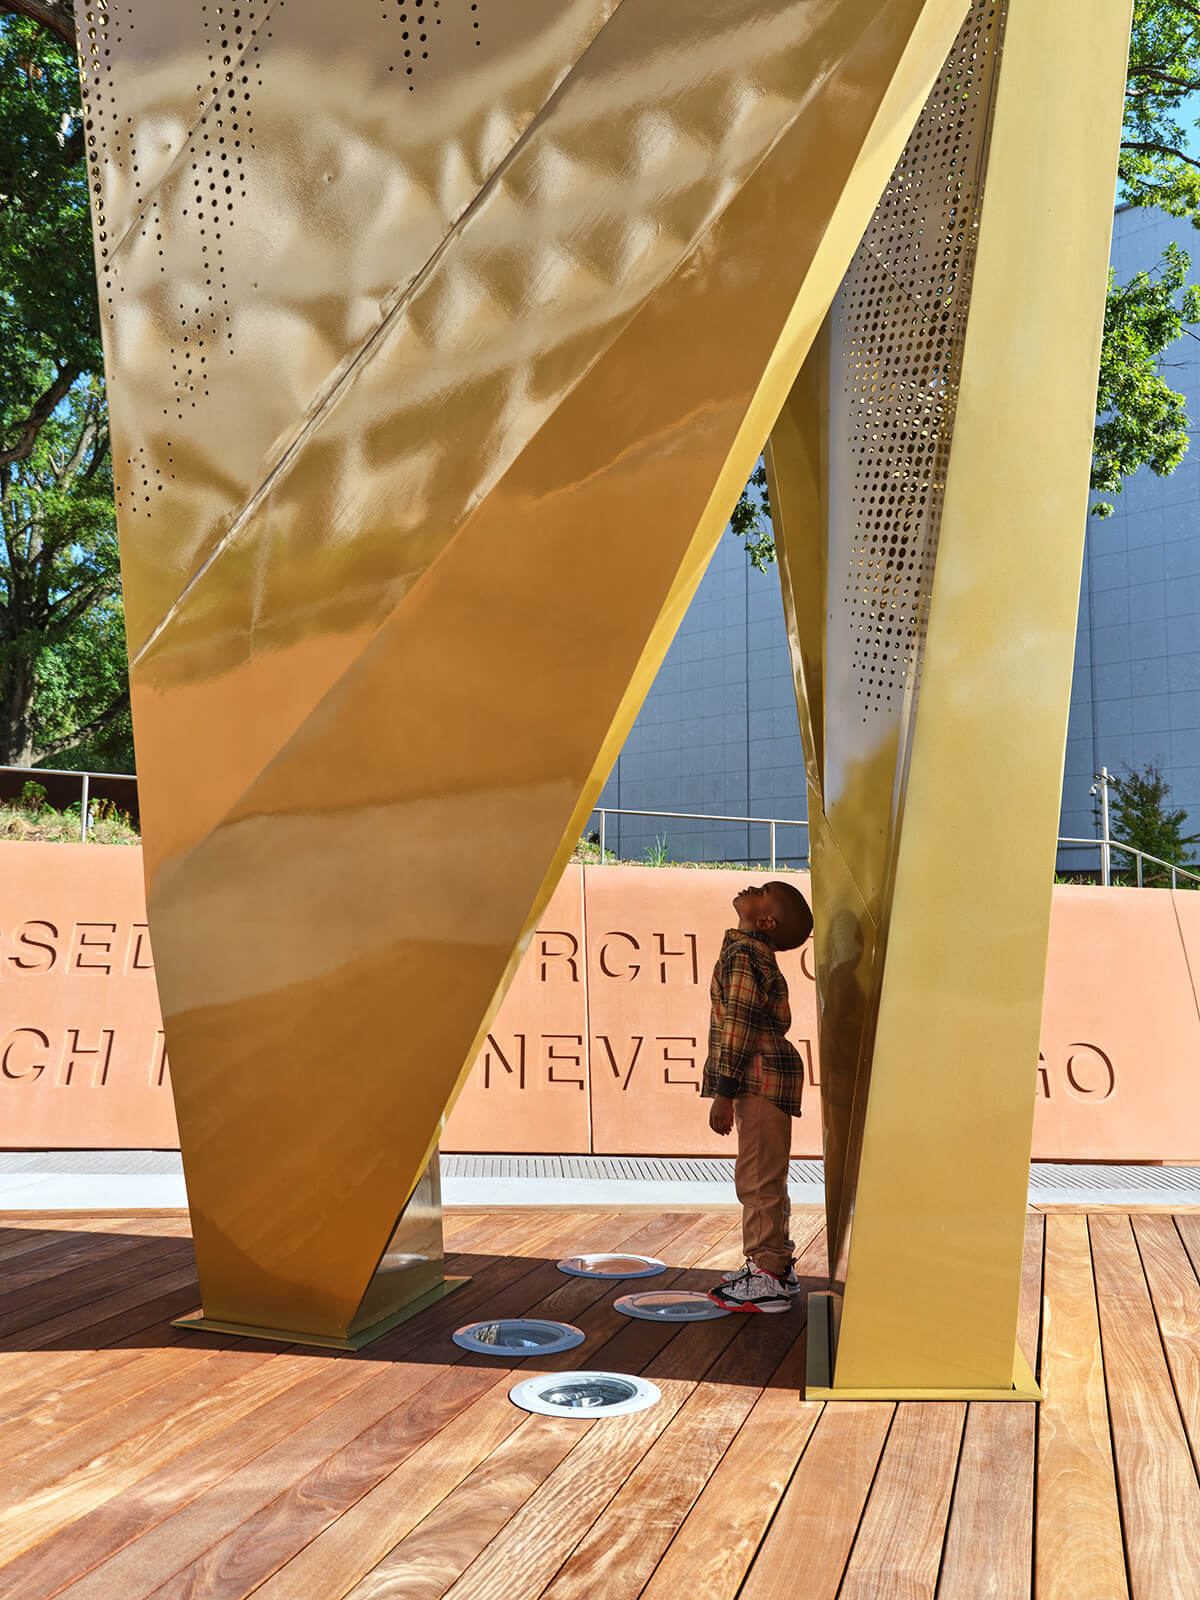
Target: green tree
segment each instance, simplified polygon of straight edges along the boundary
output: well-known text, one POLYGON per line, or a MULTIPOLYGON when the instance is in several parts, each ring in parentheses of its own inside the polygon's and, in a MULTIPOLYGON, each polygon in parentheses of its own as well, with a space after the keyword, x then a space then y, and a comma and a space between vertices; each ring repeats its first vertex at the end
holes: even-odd
MULTIPOLYGON (((1097 399, 1098 418, 1094 434, 1091 488, 1102 495, 1119 495, 1124 479, 1144 464, 1161 477, 1173 473, 1189 447, 1186 397, 1172 389, 1163 373, 1163 353, 1182 336, 1197 339, 1189 324, 1200 321, 1200 289, 1186 284, 1190 258, 1177 244, 1169 244, 1156 268, 1139 272, 1122 285, 1110 270, 1097 399)), ((1092 505, 1093 515, 1111 515, 1112 503, 1097 498, 1092 505)))
MULTIPOLYGON (((1162 861, 1193 869, 1195 865, 1189 848, 1200 839, 1200 834, 1184 835, 1181 830, 1189 818, 1186 809, 1167 807, 1170 787, 1158 763, 1148 762, 1139 771, 1125 765, 1123 777, 1110 776, 1111 802, 1111 833, 1114 838, 1162 861)), ((1142 883, 1147 886, 1170 886, 1170 872, 1145 863, 1142 883)), ((1115 864, 1122 858, 1117 850, 1115 864)))
POLYGON ((776 559, 765 465, 761 457, 730 518, 730 530, 740 539, 753 566, 763 572, 776 559))
POLYGON ((78 761, 82 754, 129 768, 126 668, 113 643, 121 634, 118 558, 78 78, 73 51, 42 25, 26 18, 0 18, 0 540, 0 764, 78 761))
POLYGON ((104 750, 104 738, 128 723, 128 690, 119 599, 120 578, 110 464, 100 379, 94 377, 78 382, 39 429, 32 453, 0 468, 0 522, 5 554, 0 566, 0 683, 5 697, 0 725, 0 761, 18 766, 57 760, 84 747, 104 750))
MULTIPOLYGON (((1174 471, 1188 450, 1189 430, 1185 397, 1172 388, 1164 374, 1166 353, 1181 336, 1197 337, 1190 325, 1200 321, 1200 291, 1185 286, 1191 259, 1179 246, 1171 245, 1159 262, 1120 285, 1110 272, 1097 400, 1098 417, 1092 469, 1093 515, 1108 516, 1125 479, 1144 465, 1162 477, 1174 471)), ((1188 152, 1189 133, 1200 125, 1194 97, 1200 89, 1200 6, 1189 0, 1135 0, 1119 165, 1120 198, 1128 205, 1157 207, 1200 226, 1200 162, 1188 152)), ((775 558, 765 486, 751 479, 730 522, 757 568, 775 558)))

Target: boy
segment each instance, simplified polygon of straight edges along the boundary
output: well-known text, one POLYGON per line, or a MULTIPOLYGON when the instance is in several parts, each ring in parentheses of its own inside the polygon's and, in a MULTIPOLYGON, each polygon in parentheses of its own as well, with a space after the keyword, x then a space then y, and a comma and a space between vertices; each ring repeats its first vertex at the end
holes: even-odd
POLYGON ((710 1042, 700 1093, 713 1101, 708 1122, 713 1131, 726 1137, 736 1123, 738 1138, 735 1178, 737 1196, 743 1207, 743 1244, 747 1264, 709 1292, 709 1298, 726 1309, 742 1312, 783 1312, 798 1289, 792 1265, 793 1247, 787 1231, 790 1208, 787 1189, 792 1117, 800 1114, 804 1064, 798 1052, 785 1036, 791 1020, 787 986, 776 960, 776 952, 800 947, 812 932, 812 914, 805 899, 791 883, 774 881, 741 891, 731 902, 738 917, 738 928, 728 930, 712 976, 710 1042))

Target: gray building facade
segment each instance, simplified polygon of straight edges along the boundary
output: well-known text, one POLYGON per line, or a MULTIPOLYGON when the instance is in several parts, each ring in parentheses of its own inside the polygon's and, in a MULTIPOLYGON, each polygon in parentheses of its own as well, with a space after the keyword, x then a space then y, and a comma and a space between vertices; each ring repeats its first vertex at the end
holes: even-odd
MULTIPOLYGON (((1097 830, 1090 788, 1101 765, 1113 772, 1157 761, 1171 784, 1171 803, 1188 809, 1192 831, 1200 831, 1200 446, 1165 480, 1144 469, 1128 481, 1109 518, 1088 518, 1060 823, 1063 837, 1092 838, 1097 830)), ((600 798, 606 808, 800 819, 807 816, 803 763, 777 572, 755 572, 737 538, 724 535, 600 798)), ((639 860, 660 850, 674 860, 768 862, 770 832, 765 826, 612 815, 606 818, 607 843, 624 859, 639 860)), ((1155 265, 1168 242, 1176 241, 1193 256, 1193 281, 1200 281, 1200 233, 1188 223, 1148 209, 1121 209, 1114 218, 1113 265, 1120 279, 1155 265)), ((1187 396, 1189 414, 1200 431, 1200 344, 1186 335, 1166 356, 1169 382, 1187 396)), ((803 829, 777 829, 779 864, 807 864, 807 845, 803 829)), ((1061 866, 1096 865, 1089 853, 1062 851, 1061 866)))

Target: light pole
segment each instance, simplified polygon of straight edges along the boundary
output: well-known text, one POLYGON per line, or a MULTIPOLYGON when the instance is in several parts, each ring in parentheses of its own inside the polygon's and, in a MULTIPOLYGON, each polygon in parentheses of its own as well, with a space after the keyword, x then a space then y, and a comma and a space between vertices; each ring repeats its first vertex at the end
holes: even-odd
POLYGON ((1110 829, 1109 792, 1110 776, 1106 766, 1102 766, 1089 792, 1093 796, 1099 794, 1101 801, 1101 862, 1102 886, 1111 887, 1111 836, 1110 829))

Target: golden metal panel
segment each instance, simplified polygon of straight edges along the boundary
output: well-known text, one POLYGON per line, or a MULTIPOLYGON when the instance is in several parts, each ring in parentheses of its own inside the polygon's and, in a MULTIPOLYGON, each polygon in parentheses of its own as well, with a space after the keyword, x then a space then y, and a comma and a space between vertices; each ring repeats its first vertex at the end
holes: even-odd
POLYGON ((823 1031, 823 1100, 832 1276, 843 1282, 889 917, 890 879, 899 842, 903 796, 968 307, 1004 7, 975 0, 887 184, 831 308, 821 340, 783 408, 768 457, 781 527, 781 572, 792 637, 799 641, 798 700, 823 742, 810 761, 811 848, 817 865, 817 960, 828 1019, 823 1031), (828 528, 819 563, 805 554, 816 526, 828 528))
POLYGON ((102 259, 150 907, 206 1317, 341 1338, 384 1309, 390 1292, 374 1274, 489 1019, 846 268, 965 11, 965 0, 718 0, 475 7, 444 0, 421 12, 436 43, 407 82, 392 8, 361 0, 335 13, 308 0, 242 11, 185 12, 151 60, 138 53, 134 0, 88 9, 80 16, 104 41, 85 66, 101 232, 117 118, 134 106, 134 145, 202 100, 204 111, 102 259))
POLYGON ((780 496, 784 581, 799 693, 823 692, 821 787, 813 794, 818 973, 833 1283, 837 1296, 833 1381, 815 1392, 846 1396, 1036 1397, 1014 1349, 1057 809, 1066 724, 1129 8, 976 2, 831 313, 825 374, 804 373, 775 433, 772 487, 780 496), (786 594, 797 572, 812 571, 806 539, 827 537, 826 610, 818 672, 809 597, 786 594), (940 160, 953 176, 896 225, 940 160), (804 433, 803 470, 780 459, 804 433))

